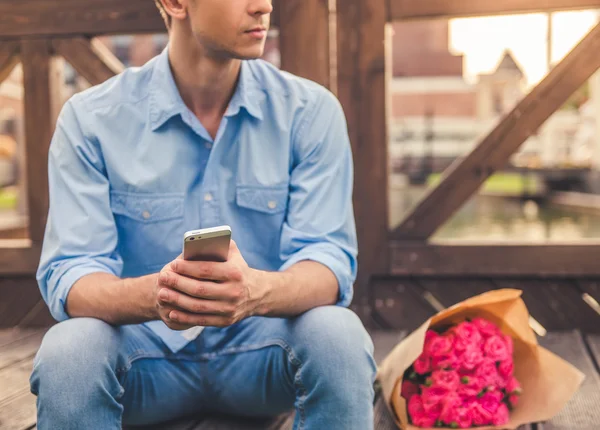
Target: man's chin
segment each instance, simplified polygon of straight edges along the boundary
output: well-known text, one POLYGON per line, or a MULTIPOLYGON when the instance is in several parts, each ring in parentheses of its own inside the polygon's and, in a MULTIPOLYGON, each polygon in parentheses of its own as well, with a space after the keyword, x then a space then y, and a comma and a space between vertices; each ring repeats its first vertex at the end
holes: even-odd
POLYGON ((240 50, 234 53, 235 57, 236 58, 242 60, 254 60, 262 57, 265 48, 261 47, 259 48, 240 50))

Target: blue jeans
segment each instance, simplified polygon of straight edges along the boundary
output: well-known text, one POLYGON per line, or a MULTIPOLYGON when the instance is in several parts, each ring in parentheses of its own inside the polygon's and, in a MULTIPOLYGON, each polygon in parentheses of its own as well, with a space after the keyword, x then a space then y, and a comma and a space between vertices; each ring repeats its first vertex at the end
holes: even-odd
POLYGON ((38 430, 98 429, 119 429, 124 425, 140 425, 155 424, 188 415, 219 413, 256 417, 277 415, 296 408, 294 429, 320 429, 367 430, 373 428, 373 386, 376 370, 371 339, 357 316, 347 308, 327 306, 316 308, 292 319, 253 317, 226 328, 207 327, 198 337, 177 354, 172 353, 152 331, 143 325, 112 326, 100 320, 91 318, 75 318, 57 324, 48 331, 36 356, 30 382, 32 392, 37 395, 38 430))

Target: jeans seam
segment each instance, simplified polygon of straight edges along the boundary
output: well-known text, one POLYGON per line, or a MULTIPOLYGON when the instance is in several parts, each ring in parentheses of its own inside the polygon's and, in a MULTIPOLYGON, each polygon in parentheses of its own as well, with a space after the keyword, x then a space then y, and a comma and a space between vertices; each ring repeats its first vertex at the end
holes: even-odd
POLYGON ((306 417, 304 406, 304 401, 307 395, 307 391, 301 380, 302 362, 296 355, 291 347, 283 339, 272 339, 266 342, 258 344, 254 344, 232 347, 221 350, 217 352, 201 354, 201 357, 209 358, 213 358, 221 356, 252 351, 273 346, 280 346, 285 352, 288 360, 293 366, 297 368, 294 377, 294 384, 298 393, 298 403, 299 423, 298 430, 304 429, 306 417))

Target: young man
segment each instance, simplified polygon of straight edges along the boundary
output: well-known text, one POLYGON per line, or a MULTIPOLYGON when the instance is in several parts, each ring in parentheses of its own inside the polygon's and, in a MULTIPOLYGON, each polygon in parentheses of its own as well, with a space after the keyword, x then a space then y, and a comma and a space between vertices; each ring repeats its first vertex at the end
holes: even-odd
POLYGON ((251 416, 271 416, 296 408, 295 429, 372 429, 374 367, 372 342, 357 316, 349 310, 356 270, 356 240, 351 199, 353 179, 351 154, 344 115, 337 100, 322 87, 277 70, 260 60, 272 9, 270 0, 160 0, 160 7, 169 24, 169 48, 142 68, 129 70, 102 85, 73 97, 63 108, 51 146, 49 168, 51 205, 38 277, 42 294, 55 318, 60 322, 48 332, 34 361, 31 388, 38 397, 38 429, 116 429, 122 426, 158 423, 185 415, 218 412, 251 416), (187 230, 230 224, 234 240, 226 263, 188 262, 180 258, 183 234, 187 230))

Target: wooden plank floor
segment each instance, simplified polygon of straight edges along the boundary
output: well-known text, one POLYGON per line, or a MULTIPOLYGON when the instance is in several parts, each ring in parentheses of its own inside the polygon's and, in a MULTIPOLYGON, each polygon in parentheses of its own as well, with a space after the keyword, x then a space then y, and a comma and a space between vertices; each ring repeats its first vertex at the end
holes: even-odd
MULTIPOLYGON (((583 336, 577 331, 551 333, 540 339, 540 343, 576 366, 586 374, 586 379, 580 390, 562 412, 549 422, 524 427, 520 430, 595 430, 600 428, 600 375, 598 366, 600 362, 600 336, 583 336)), ((0 329, 0 430, 22 430, 35 428, 35 398, 29 391, 29 378, 33 359, 45 330, 0 329)), ((259 430, 292 430, 293 415, 279 417, 269 422, 241 420, 230 417, 214 417, 195 420, 183 420, 165 425, 144 428, 144 430, 259 430)), ((375 346, 375 358, 379 363, 384 357, 405 334, 401 331, 373 331, 372 335, 375 346)), ((375 406, 375 430, 396 430, 382 399, 378 397, 375 406)))

